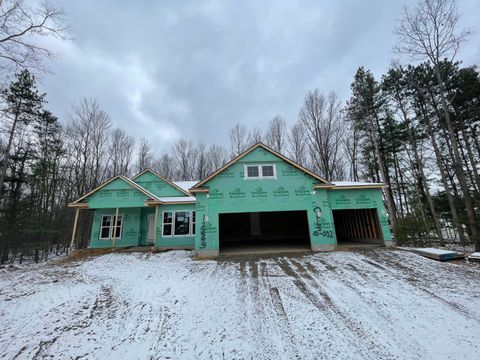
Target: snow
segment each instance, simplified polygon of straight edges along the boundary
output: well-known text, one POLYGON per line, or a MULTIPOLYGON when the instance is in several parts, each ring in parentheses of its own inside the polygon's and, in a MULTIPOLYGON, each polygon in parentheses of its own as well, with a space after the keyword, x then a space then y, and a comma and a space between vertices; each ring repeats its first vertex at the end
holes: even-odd
POLYGON ((335 185, 336 187, 340 187, 359 186, 373 186, 371 185, 378 186, 382 186, 385 184, 381 183, 361 182, 343 181, 332 181, 331 183, 335 185))
POLYGON ((480 348, 480 265, 475 263, 444 263, 432 261, 409 252, 377 249, 368 251, 321 253, 304 256, 227 257, 206 261, 192 260, 192 253, 184 251, 160 253, 115 253, 96 257, 80 262, 0 270, 0 356, 6 359, 52 358, 57 359, 166 359, 219 359, 257 359, 477 359, 480 348))
POLYGON ((171 202, 191 202, 196 200, 196 198, 194 197, 159 197, 158 200, 159 200, 166 203, 171 202))
POLYGON ((195 184, 199 182, 200 181, 175 181, 177 182, 173 182, 173 183, 181 188, 186 191, 189 191, 190 187, 191 189, 195 184))

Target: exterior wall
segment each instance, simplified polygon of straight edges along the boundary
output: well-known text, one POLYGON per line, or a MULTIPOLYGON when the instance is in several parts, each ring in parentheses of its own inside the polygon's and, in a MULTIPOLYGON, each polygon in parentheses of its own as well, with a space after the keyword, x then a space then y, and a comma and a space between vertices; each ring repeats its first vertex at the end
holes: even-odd
POLYGON ((120 207, 124 208, 129 207, 143 207, 145 202, 149 197, 125 181, 119 178, 106 185, 93 194, 87 197, 85 201, 91 209, 106 209, 120 207))
MULTIPOLYGON (((312 248, 318 244, 335 244, 335 240, 327 237, 316 228, 315 206, 312 198, 313 186, 318 181, 289 164, 263 148, 258 148, 239 160, 214 178, 204 184, 209 187, 209 194, 198 193, 196 207, 197 216, 195 244, 195 250, 199 256, 214 256, 218 254, 219 248, 219 214, 224 213, 307 210, 312 248), (244 178, 244 164, 275 164, 277 179, 259 179, 253 180, 244 178)), ((320 202, 319 206, 328 210, 328 197, 325 189, 317 192, 320 202)))
POLYGON ((167 182, 161 179, 153 173, 148 171, 134 179, 133 181, 148 191, 159 197, 167 197, 186 196, 186 194, 182 192, 167 182))
MULTIPOLYGON (((156 209, 144 207, 147 196, 122 179, 116 179, 85 199, 90 208, 96 209, 94 214, 90 244, 90 248, 101 248, 112 247, 112 240, 99 240, 101 215, 114 215, 117 207, 119 207, 119 214, 124 214, 122 234, 121 238, 115 240, 115 247, 147 245, 148 223, 148 214, 154 213, 156 209)), ((162 237, 162 231, 163 211, 169 210, 176 211, 186 210, 191 211, 195 209, 195 204, 187 204, 183 205, 173 205, 159 206, 157 224, 157 246, 161 248, 194 248, 194 236, 182 236, 162 237)), ((147 172, 135 179, 135 182, 156 195, 168 197, 183 196, 186 195, 151 172, 147 172)))
POLYGON ((159 206, 158 210, 157 225, 157 232, 156 247, 161 248, 179 248, 194 249, 195 235, 173 236, 164 236, 162 231, 163 227, 163 212, 168 211, 195 211, 195 204, 178 204, 173 205, 167 205, 159 206))
MULTIPOLYGON (((119 208, 119 215, 123 215, 123 225, 121 238, 115 239, 115 247, 139 246, 140 234, 141 208, 119 208)), ((97 209, 94 213, 90 243, 89 247, 94 248, 108 248, 113 246, 112 240, 100 240, 99 236, 100 234, 100 224, 102 215, 115 215, 116 209, 97 209)))
MULTIPOLYGON (((147 214, 154 213, 155 208, 119 208, 119 214, 124 216, 123 221, 122 237, 115 240, 115 247, 137 246, 147 245, 147 237, 148 227, 147 214)), ((195 211, 195 204, 186 204, 184 205, 169 205, 159 206, 158 210, 156 247, 161 248, 194 248, 194 235, 182 236, 162 236, 163 222, 163 211, 195 211)), ((99 239, 101 215, 114 215, 117 209, 96 209, 93 218, 91 238, 89 247, 94 248, 106 248, 114 246, 112 240, 103 240, 99 239)))

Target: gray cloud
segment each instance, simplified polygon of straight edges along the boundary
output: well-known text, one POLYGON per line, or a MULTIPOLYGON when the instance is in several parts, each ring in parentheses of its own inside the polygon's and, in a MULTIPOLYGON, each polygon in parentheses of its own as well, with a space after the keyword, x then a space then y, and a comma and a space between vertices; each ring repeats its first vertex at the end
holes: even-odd
MULTIPOLYGON (((181 137, 228 145, 228 130, 237 122, 253 127, 265 127, 269 120, 279 113, 293 123, 307 91, 316 88, 326 92, 334 90, 346 101, 354 73, 359 66, 364 66, 381 76, 393 59, 392 50, 395 40, 392 31, 402 5, 401 1, 344 1, 204 1, 179 2, 175 1, 134 1, 130 2, 106 1, 72 1, 63 3, 73 30, 74 42, 48 41, 61 58, 50 64, 53 74, 41 79, 52 109, 61 118, 67 111, 71 102, 83 96, 96 97, 117 126, 124 128, 134 136, 150 138, 157 151, 168 149, 174 141, 181 137)), ((475 26, 480 10, 475 0, 466 0, 459 3, 465 26, 475 26)), ((478 32, 464 48, 461 57, 467 64, 479 62, 478 32)))

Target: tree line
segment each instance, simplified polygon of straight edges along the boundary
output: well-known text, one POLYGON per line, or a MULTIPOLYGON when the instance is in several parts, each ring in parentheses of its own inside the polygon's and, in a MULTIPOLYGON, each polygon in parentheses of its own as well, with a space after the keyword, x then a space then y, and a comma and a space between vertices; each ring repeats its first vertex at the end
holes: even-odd
MULTIPOLYGON (((14 78, 2 88, 0 95, 1 126, 0 149, 0 257, 1 263, 33 253, 46 256, 51 250, 66 251, 74 215, 67 207, 69 203, 111 177, 119 174, 131 176, 149 167, 170 180, 200 180, 257 142, 262 142, 329 180, 373 181, 385 183, 384 199, 397 244, 440 244, 454 240, 464 245, 475 243, 476 251, 480 250, 479 228, 480 188, 480 75, 476 66, 465 67, 454 59, 459 47, 469 34, 457 30, 458 14, 453 0, 422 0, 415 9, 405 9, 402 19, 395 31, 400 39, 395 52, 415 57, 417 62, 404 65, 394 62, 383 75, 375 77, 367 68, 359 67, 352 81, 350 98, 344 101, 334 93, 313 89, 307 93, 296 118, 289 121, 278 115, 272 118, 264 129, 246 127, 238 122, 229 130, 229 147, 184 139, 177 140, 168 151, 157 154, 148 138, 136 139, 123 129, 117 127, 95 98, 83 98, 73 103, 62 121, 48 110, 47 96, 38 89, 35 71, 41 52, 28 62, 18 61, 14 78)), ((91 213, 84 211, 80 223, 81 246, 86 246, 90 233, 91 213)), ((55 24, 61 24, 61 10, 45 12, 55 24)), ((28 8, 14 7, 12 11, 28 12, 28 8)))

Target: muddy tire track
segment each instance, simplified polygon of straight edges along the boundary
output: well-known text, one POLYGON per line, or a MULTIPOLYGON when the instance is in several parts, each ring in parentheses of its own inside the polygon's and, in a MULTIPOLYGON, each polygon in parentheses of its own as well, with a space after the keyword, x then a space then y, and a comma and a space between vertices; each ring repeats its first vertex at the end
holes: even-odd
MULTIPOLYGON (((293 259, 278 259, 277 262, 285 273, 292 277, 293 282, 303 295, 333 323, 340 319, 343 324, 354 336, 353 338, 348 336, 345 338, 354 345, 358 345, 353 339, 354 337, 367 344, 368 353, 363 355, 370 358, 387 359, 395 359, 392 355, 384 351, 380 346, 370 339, 370 335, 363 329, 363 327, 337 306, 322 286, 306 269, 301 263, 293 259), (297 271, 291 266, 292 264, 297 270, 297 271)), ((324 264, 327 268, 329 264, 324 264)), ((363 352, 363 348, 358 350, 363 352)))
POLYGON ((295 344, 294 332, 292 331, 292 327, 283 303, 278 287, 272 285, 272 284, 266 261, 260 261, 260 276, 264 286, 268 291, 270 296, 270 300, 273 306, 274 313, 276 314, 276 318, 281 325, 279 328, 285 346, 289 349, 288 353, 290 357, 296 358, 300 358, 298 350, 295 344))
POLYGON ((384 266, 370 260, 361 259, 365 262, 375 267, 380 269, 391 276, 397 279, 400 278, 405 280, 409 285, 414 287, 429 297, 447 306, 466 318, 472 318, 479 322, 480 322, 480 318, 469 312, 467 308, 453 301, 444 298, 420 283, 424 282, 423 276, 420 276, 418 271, 414 270, 414 268, 408 267, 398 262, 392 255, 387 252, 382 252, 381 256, 387 256, 387 259, 382 258, 378 252, 373 252, 368 254, 370 257, 374 257, 375 261, 383 261, 384 266), (386 268, 390 264, 390 269, 386 268), (395 267, 392 269, 392 265, 395 267))

